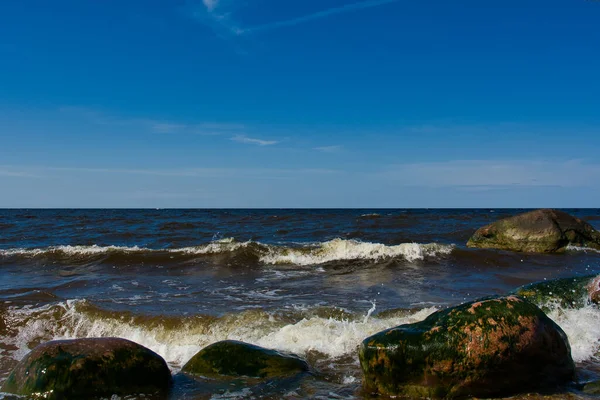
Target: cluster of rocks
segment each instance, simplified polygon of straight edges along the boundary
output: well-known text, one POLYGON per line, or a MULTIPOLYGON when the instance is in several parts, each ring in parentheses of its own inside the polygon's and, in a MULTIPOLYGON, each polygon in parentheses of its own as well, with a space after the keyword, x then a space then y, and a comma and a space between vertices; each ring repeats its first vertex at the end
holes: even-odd
MULTIPOLYGON (((36 347, 14 369, 1 388, 2 392, 47 399, 67 399, 109 397, 116 394, 124 396, 142 394, 163 398, 168 394, 173 381, 170 370, 162 357, 141 345, 121 338, 85 338, 80 339, 51 341, 36 347)), ((237 341, 228 340, 215 343, 203 349, 184 365, 182 372, 187 375, 212 380, 224 380, 241 377, 254 383, 267 380, 282 379, 310 372, 309 365, 299 357, 237 341)))
MULTIPOLYGON (((600 277, 587 276, 536 283, 521 287, 506 296, 486 298, 436 312, 421 322, 403 325, 384 331, 365 339, 359 347, 359 359, 364 375, 363 385, 369 393, 414 398, 429 398, 494 397, 541 390, 557 390, 575 381, 575 368, 567 337, 561 328, 546 315, 543 309, 548 303, 557 302, 564 307, 582 307, 587 303, 600 302, 600 277)), ((2 392, 49 399, 82 398, 117 395, 145 394, 166 395, 172 383, 172 377, 166 363, 159 355, 140 345, 120 338, 90 338, 48 342, 37 347, 20 362, 2 386, 2 392)), ((584 222, 559 211, 540 210, 503 220, 479 229, 469 241, 469 246, 540 252, 562 251, 569 245, 600 247, 600 234, 584 222)), ((240 377, 255 383, 301 376, 312 373, 308 364, 299 357, 236 341, 222 341, 204 348, 183 367, 182 373, 195 379, 224 380, 240 377)), ((600 391, 596 382, 585 388, 594 394, 600 391)))

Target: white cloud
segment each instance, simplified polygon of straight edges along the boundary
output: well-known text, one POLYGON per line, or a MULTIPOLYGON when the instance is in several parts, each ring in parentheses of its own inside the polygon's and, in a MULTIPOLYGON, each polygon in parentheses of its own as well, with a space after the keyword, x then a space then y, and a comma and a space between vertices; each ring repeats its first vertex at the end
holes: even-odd
POLYGON ((190 7, 187 8, 188 15, 195 20, 212 27, 219 36, 224 39, 239 35, 244 32, 232 18, 233 12, 229 6, 225 11, 221 10, 226 7, 224 7, 220 4, 220 0, 202 0, 202 4, 196 3, 190 7))
POLYGON ((219 0, 203 0, 203 3, 207 9, 207 10, 211 12, 218 6, 219 0))
POLYGON ((278 143, 278 141, 266 140, 259 139, 255 138, 251 138, 244 135, 237 135, 233 137, 232 136, 231 140, 242 143, 253 144, 261 146, 265 146, 274 145, 278 143))

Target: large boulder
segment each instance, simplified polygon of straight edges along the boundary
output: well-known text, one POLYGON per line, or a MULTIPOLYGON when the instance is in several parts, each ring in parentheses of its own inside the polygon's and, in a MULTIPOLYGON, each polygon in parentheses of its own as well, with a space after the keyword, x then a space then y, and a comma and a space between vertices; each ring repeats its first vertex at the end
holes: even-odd
POLYGON ((240 377, 264 379, 281 378, 287 378, 309 370, 308 364, 303 360, 295 356, 281 353, 274 350, 268 349, 242 342, 230 340, 226 340, 209 345, 198 353, 184 365, 182 372, 193 375, 216 379, 227 377, 240 377))
POLYGON ((511 293, 522 297, 532 302, 546 311, 558 305, 564 308, 581 308, 591 303, 600 303, 600 276, 588 275, 589 276, 556 279, 547 281, 535 282, 518 288, 511 293))
POLYGON ((580 219, 558 210, 542 209, 529 212, 500 220, 479 229, 474 234, 468 241, 467 246, 471 247, 500 249, 523 252, 547 253, 564 251, 568 245, 572 245, 600 249, 600 233, 594 229, 591 225, 580 219))
POLYGON ((34 348, 15 368, 2 387, 3 392, 54 399, 88 398, 102 396, 167 393, 171 382, 171 374, 166 362, 158 355, 145 347, 124 339, 114 338, 84 338, 86 339, 64 340, 47 342, 34 348))
POLYGON ((364 376, 364 383, 367 390, 390 396, 448 398, 474 396, 478 397, 501 396, 541 389, 551 388, 570 381, 574 378, 574 366, 567 337, 564 332, 534 304, 515 296, 479 300, 436 312, 421 322, 404 325, 381 332, 364 340, 359 349, 359 357, 364 376))

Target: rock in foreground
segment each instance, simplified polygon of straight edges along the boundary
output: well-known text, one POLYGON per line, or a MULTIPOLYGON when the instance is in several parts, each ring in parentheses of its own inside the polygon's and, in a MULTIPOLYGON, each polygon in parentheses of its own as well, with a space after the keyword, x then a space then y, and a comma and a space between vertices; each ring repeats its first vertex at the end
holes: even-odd
POLYGON ((84 339, 53 341, 42 344, 31 351, 17 366, 2 387, 3 392, 54 399, 88 398, 101 396, 163 393, 168 391, 171 380, 171 375, 166 363, 159 355, 144 347, 128 340, 116 338, 86 338, 84 339))
POLYGON ((183 367, 182 371, 188 374, 202 376, 209 378, 236 377, 242 377, 266 379, 290 377, 309 370, 308 364, 300 358, 290 355, 283 354, 276 351, 237 341, 228 340, 215 343, 203 349, 198 353, 183 367))
POLYGON ((558 210, 541 209, 500 220, 479 229, 474 234, 468 241, 467 246, 471 247, 500 249, 523 252, 550 253, 564 251, 570 245, 600 249, 600 233, 594 229, 591 225, 580 219, 558 210))
POLYGON ((367 390, 393 396, 446 398, 469 396, 500 396, 540 389, 552 388, 572 380, 574 376, 574 367, 567 338, 563 331, 536 306, 515 296, 472 302, 434 313, 422 322, 404 325, 381 332, 364 340, 359 348, 359 358, 365 377, 365 386, 367 390))
POLYGON ((532 283, 518 288, 511 293, 520 296, 546 310, 555 304, 557 304, 564 308, 581 308, 591 303, 600 303, 600 276, 589 275, 589 276, 556 279, 552 280, 532 283))

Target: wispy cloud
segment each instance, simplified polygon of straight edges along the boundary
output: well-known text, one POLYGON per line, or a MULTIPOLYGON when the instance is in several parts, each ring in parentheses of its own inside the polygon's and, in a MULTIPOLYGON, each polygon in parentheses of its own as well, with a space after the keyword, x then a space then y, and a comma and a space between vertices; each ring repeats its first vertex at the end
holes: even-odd
POLYGON ((212 135, 234 135, 239 134, 244 131, 246 127, 242 124, 230 123, 206 122, 188 122, 164 120, 155 119, 117 116, 104 112, 83 107, 76 107, 69 106, 59 108, 59 112, 74 118, 82 119, 92 124, 114 127, 125 127, 141 131, 148 131, 149 133, 170 134, 178 133, 183 134, 212 135))
POLYGON ((142 175, 159 177, 176 178, 225 179, 229 178, 282 179, 303 175, 327 175, 338 174, 342 172, 337 170, 317 168, 271 168, 249 167, 198 167, 165 169, 153 168, 83 167, 42 166, 38 165, 22 166, 14 165, 12 166, 0 166, 0 176, 36 178, 42 178, 49 179, 54 177, 96 175, 142 175))
MULTIPOLYGON (((519 187, 547 187, 551 186, 567 188, 584 187, 597 187, 600 180, 600 163, 587 162, 580 160, 533 161, 529 160, 452 160, 454 161, 413 163, 390 165, 376 172, 355 174, 355 179, 365 179, 370 182, 377 180, 400 187, 458 188, 477 191, 496 188, 519 187)), ((92 174, 115 175, 141 175, 161 177, 196 178, 232 178, 282 179, 302 175, 354 174, 350 171, 318 168, 282 168, 234 167, 140 168, 57 166, 38 166, 0 165, 0 177, 43 178, 47 179, 59 176, 78 176, 92 174)))
POLYGON ((332 145, 328 146, 325 146, 315 147, 314 150, 327 153, 333 153, 341 151, 343 148, 343 146, 339 145, 332 145))
POLYGON ((248 28, 242 29, 240 33, 252 33, 286 27, 294 26, 303 23, 325 18, 331 16, 348 12, 375 7, 396 2, 400 0, 368 0, 348 4, 323 10, 310 14, 290 19, 272 22, 248 28))
POLYGON ((153 133, 171 134, 180 133, 202 135, 215 135, 213 136, 235 134, 245 130, 245 126, 241 124, 220 123, 200 123, 196 124, 190 123, 186 124, 182 123, 167 122, 151 120, 139 121, 146 125, 153 133))
POLYGON ((152 122, 151 124, 150 122, 151 128, 152 130, 157 133, 175 133, 182 130, 186 128, 187 126, 182 124, 178 124, 162 122, 152 122))
POLYGON ((192 17, 201 21, 207 21, 207 16, 209 21, 223 28, 235 35, 241 35, 254 33, 298 25, 304 23, 329 17, 335 15, 375 7, 400 1, 401 0, 369 0, 356 2, 347 4, 318 11, 310 14, 284 20, 270 22, 261 25, 246 27, 241 26, 232 19, 232 13, 221 10, 219 6, 219 0, 202 0, 204 10, 200 11, 196 9, 192 12, 192 17))
POLYGON ((220 0, 203 0, 201 5, 196 4, 186 8, 186 13, 197 21, 212 26, 215 32, 224 39, 232 36, 239 36, 244 32, 232 18, 232 11, 230 10, 225 11, 220 8, 220 0))
POLYGON ((600 164, 588 163, 578 160, 557 161, 503 160, 457 160, 453 161, 403 164, 391 166, 375 175, 398 184, 408 186, 445 187, 491 187, 524 186, 534 187, 545 186, 576 187, 595 186, 600 179, 600 164))
POLYGON ((236 135, 231 138, 231 140, 242 143, 253 144, 261 146, 265 146, 274 145, 278 143, 278 141, 268 140, 264 140, 255 138, 251 138, 244 135, 236 135))
POLYGON ((30 171, 20 170, 13 167, 8 166, 0 166, 0 176, 8 177, 21 178, 39 178, 40 176, 35 174, 30 171))
POLYGON ((217 6, 219 2, 219 0, 203 0, 203 4, 204 4, 208 11, 213 11, 217 6))

